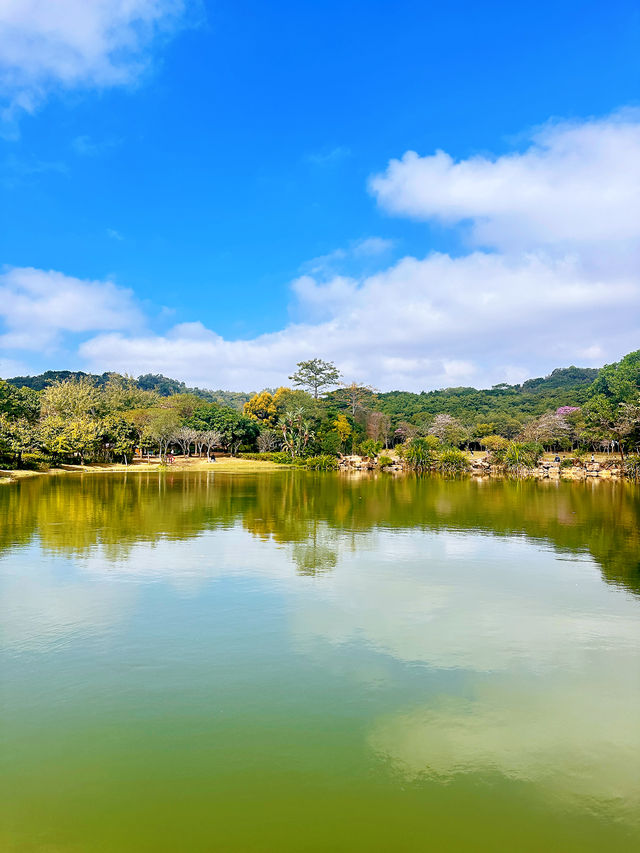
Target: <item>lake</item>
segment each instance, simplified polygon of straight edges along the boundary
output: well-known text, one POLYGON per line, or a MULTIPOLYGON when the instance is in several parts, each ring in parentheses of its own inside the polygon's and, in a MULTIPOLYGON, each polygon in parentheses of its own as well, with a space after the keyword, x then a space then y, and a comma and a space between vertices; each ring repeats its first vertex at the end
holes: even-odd
POLYGON ((363 477, 284 471, 254 475, 199 473, 61 475, 35 478, 0 488, 1 699, 0 756, 0 848, 8 853, 168 851, 628 851, 640 849, 640 488, 629 483, 484 480, 382 475, 363 477))

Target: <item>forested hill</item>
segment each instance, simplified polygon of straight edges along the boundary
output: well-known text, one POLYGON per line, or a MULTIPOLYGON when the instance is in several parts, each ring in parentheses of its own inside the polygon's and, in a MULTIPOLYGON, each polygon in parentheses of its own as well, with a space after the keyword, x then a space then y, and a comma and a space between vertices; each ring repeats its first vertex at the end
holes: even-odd
MULTIPOLYGON (((485 415, 493 419, 500 414, 521 420, 563 406, 580 406, 587 400, 589 388, 599 374, 599 369, 572 367, 555 369, 549 376, 530 379, 519 385, 501 384, 485 390, 463 387, 416 393, 401 391, 382 392, 377 395, 376 407, 394 420, 419 420, 421 416, 428 418, 436 414, 447 413, 466 422, 485 415)), ((137 377, 136 383, 142 390, 152 390, 163 396, 185 393, 192 393, 209 402, 216 402, 242 411, 243 405, 252 397, 249 393, 191 388, 183 382, 157 374, 148 374, 137 377)), ((98 386, 104 386, 112 374, 106 373, 99 375, 68 371, 48 371, 40 375, 15 377, 7 380, 12 385, 41 391, 55 380, 84 377, 90 377, 98 386)), ((327 401, 331 402, 333 394, 327 394, 327 401)))
POLYGON ((549 376, 527 380, 522 385, 510 385, 503 383, 490 389, 481 390, 470 387, 462 387, 417 393, 395 391, 378 394, 378 405, 381 411, 392 416, 401 416, 408 421, 418 414, 432 415, 446 413, 465 421, 480 415, 502 413, 514 416, 535 416, 562 406, 580 406, 588 399, 588 390, 600 372, 594 368, 580 368, 572 367, 555 369, 549 376))
MULTIPOLYGON (((240 411, 252 395, 248 393, 219 390, 210 390, 187 386, 184 382, 166 377, 160 374, 146 374, 138 377, 135 381, 140 389, 156 391, 160 396, 168 397, 174 394, 191 393, 200 397, 207 402, 214 402, 234 408, 240 411)), ((97 386, 104 387, 112 374, 107 372, 99 375, 76 371, 60 370, 62 371, 47 371, 41 374, 33 376, 20 376, 7 379, 8 383, 16 387, 26 387, 37 391, 41 391, 53 382, 74 378, 90 378, 97 386)))

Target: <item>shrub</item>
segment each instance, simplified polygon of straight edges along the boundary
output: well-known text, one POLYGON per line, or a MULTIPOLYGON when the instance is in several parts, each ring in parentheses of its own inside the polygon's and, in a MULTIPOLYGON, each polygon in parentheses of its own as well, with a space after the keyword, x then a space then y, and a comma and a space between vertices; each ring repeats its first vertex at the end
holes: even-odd
POLYGON ((381 469, 390 465, 393 464, 393 459, 386 455, 380 455, 377 460, 378 465, 381 469))
POLYGON ((560 469, 564 470, 565 469, 570 468, 574 466, 575 460, 571 458, 565 458, 561 460, 560 465, 560 469))
POLYGON ((268 461, 280 464, 291 464, 292 460, 291 455, 285 452, 278 451, 276 452, 244 452, 241 454, 241 458, 259 461, 268 461))
POLYGON ((398 458, 402 460, 405 459, 407 449, 408 445, 404 442, 396 445, 394 450, 398 458))
POLYGON ((47 471, 51 466, 51 458, 45 454, 37 452, 22 453, 22 468, 29 470, 40 471, 47 471))
POLYGON ((336 470, 338 467, 338 460, 336 457, 324 454, 325 455, 313 456, 309 457, 305 460, 307 468, 311 470, 336 470))
POLYGON ((371 458, 375 458, 382 448, 382 443, 369 438, 361 442, 360 450, 363 455, 371 458))
POLYGON ((469 460, 464 452, 457 448, 445 448, 438 454, 436 463, 437 469, 443 473, 448 473, 452 474, 463 473, 469 470, 470 466, 469 460))

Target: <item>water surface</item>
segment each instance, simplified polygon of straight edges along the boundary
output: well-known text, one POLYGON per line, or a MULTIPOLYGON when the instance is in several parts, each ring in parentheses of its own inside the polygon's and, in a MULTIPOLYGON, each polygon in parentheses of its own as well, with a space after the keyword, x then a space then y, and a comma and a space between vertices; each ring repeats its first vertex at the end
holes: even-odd
POLYGON ((0 848, 4 851, 318 851, 541 851, 631 851, 640 848, 640 588, 639 491, 629 484, 452 480, 386 476, 360 478, 287 471, 249 476, 184 473, 41 477, 0 489, 0 623, 1 627, 0 848))

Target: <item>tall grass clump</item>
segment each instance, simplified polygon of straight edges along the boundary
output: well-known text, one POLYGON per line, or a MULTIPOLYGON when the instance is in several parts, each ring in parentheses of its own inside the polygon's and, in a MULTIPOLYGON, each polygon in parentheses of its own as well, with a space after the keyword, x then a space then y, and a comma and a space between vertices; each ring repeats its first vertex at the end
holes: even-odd
POLYGON ((428 436, 424 437, 416 437, 407 442, 403 450, 402 456, 409 467, 419 471, 429 469, 435 461, 435 456, 434 452, 439 443, 438 439, 434 436, 428 436))
POLYGON ((458 474, 467 472, 471 466, 465 453, 461 449, 451 447, 445 448, 437 454, 436 465, 438 471, 448 474, 458 474))

